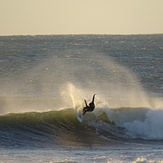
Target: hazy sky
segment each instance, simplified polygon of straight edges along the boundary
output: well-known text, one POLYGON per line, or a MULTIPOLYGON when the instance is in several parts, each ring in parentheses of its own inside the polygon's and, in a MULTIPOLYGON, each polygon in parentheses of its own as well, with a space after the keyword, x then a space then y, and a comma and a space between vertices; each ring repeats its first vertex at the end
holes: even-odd
POLYGON ((163 0, 0 0, 0 35, 13 35, 22 34, 26 35, 31 34, 31 35, 40 34, 132 34, 163 33, 163 0))

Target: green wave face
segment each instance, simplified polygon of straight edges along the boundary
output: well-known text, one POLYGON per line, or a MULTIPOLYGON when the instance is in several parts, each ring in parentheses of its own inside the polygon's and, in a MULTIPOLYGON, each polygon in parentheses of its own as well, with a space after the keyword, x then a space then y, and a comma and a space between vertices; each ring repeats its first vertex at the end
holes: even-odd
MULTIPOLYGON (((99 137, 99 136, 96 132, 96 128, 90 125, 89 126, 90 117, 86 120, 85 118, 85 122, 81 123, 77 120, 76 115, 73 109, 67 109, 65 110, 57 111, 41 112, 43 113, 38 112, 16 113, 18 114, 11 113, 0 117, 0 130, 1 134, 0 136, 1 140, 1 145, 5 145, 5 146, 17 144, 25 146, 33 145, 38 146, 54 146, 58 145, 63 146, 91 146, 103 144, 106 141, 99 137)), ((95 119, 95 116, 91 117, 95 119)))
POLYGON ((82 122, 79 122, 75 110, 70 108, 71 109, 64 109, 59 111, 37 112, 15 113, 11 113, 1 116, 0 117, 0 140, 1 138, 0 146, 20 146, 26 147, 30 146, 35 147, 53 147, 60 146, 79 147, 83 146, 88 147, 103 146, 112 144, 123 143, 129 141, 133 141, 141 139, 145 141, 152 140, 162 140, 160 126, 156 127, 157 135, 150 134, 152 125, 155 125, 155 121, 152 117, 163 113, 160 111, 153 111, 149 109, 145 108, 121 108, 105 110, 106 109, 97 109, 95 112, 87 113, 82 117, 82 122), (151 125, 148 131, 149 123, 151 125))

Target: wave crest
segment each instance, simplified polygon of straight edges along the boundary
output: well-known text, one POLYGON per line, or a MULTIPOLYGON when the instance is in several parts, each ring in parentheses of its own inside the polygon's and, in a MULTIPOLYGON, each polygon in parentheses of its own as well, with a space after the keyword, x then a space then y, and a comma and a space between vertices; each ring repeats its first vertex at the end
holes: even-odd
POLYGON ((83 118, 83 122, 81 123, 77 120, 76 115, 73 109, 64 109, 59 111, 39 112, 16 113, 12 113, 0 116, 0 132, 1 144, 6 146, 18 144, 21 145, 26 146, 30 145, 35 146, 46 146, 44 145, 52 146, 56 145, 65 146, 83 146, 106 145, 108 141, 108 143, 114 143, 118 141, 119 143, 126 142, 130 139, 130 141, 133 141, 141 139, 150 140, 163 140, 163 125, 162 127, 163 122, 162 118, 163 114, 163 110, 156 110, 156 111, 146 108, 128 108, 106 109, 102 109, 98 108, 92 113, 87 113, 83 118))

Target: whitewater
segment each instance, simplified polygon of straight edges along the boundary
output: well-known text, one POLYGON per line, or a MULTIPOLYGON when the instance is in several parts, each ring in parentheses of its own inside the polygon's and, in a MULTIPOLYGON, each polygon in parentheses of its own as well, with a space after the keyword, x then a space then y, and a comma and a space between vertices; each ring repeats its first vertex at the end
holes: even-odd
POLYGON ((0 36, 0 125, 0 162, 110 162, 163 162, 163 87, 163 35, 64 35, 30 36, 0 36), (84 99, 90 102, 94 93, 96 94, 95 103, 96 107, 94 111, 84 115, 81 123, 77 118, 77 114, 82 111, 84 105, 84 99))

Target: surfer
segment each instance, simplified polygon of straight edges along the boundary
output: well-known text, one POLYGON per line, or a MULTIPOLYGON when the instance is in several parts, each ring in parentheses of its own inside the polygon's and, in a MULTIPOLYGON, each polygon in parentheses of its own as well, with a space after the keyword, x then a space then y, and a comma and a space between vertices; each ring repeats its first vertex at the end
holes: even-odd
POLYGON ((86 107, 83 108, 83 115, 87 112, 92 112, 93 111, 95 107, 94 100, 96 94, 94 94, 92 100, 91 104, 90 102, 88 107, 87 103, 88 102, 84 99, 86 107))

